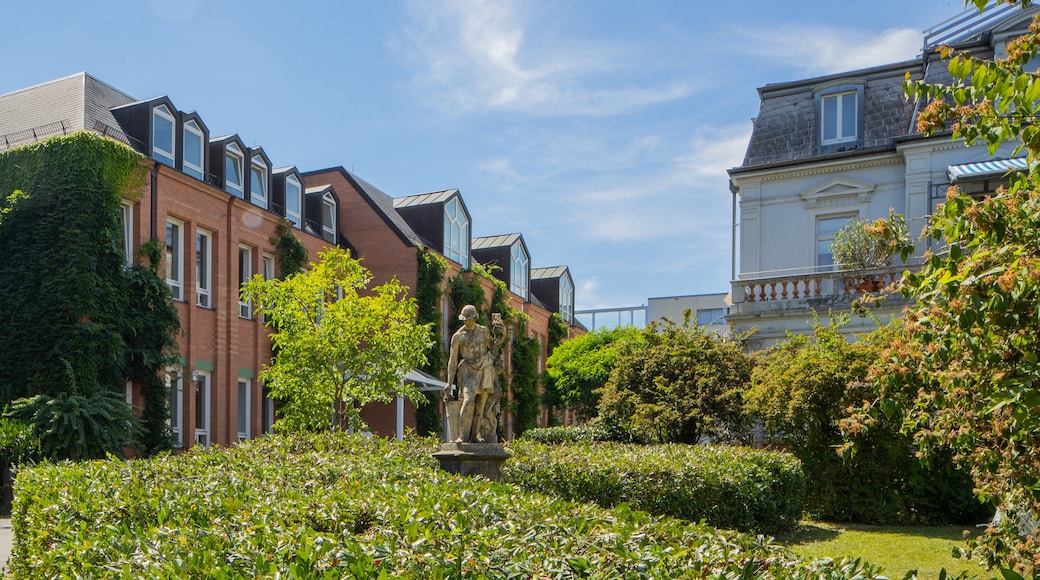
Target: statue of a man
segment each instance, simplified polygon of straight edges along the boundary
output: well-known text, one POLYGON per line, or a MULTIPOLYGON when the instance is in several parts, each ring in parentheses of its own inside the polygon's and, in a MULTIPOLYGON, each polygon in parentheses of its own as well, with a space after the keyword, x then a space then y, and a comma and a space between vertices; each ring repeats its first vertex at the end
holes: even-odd
POLYGON ((491 331, 486 327, 477 323, 477 309, 472 305, 465 305, 459 317, 465 323, 452 337, 448 362, 447 387, 449 393, 456 376, 458 380, 457 397, 462 400, 460 415, 460 431, 455 442, 497 443, 496 426, 487 424, 494 421, 497 416, 492 411, 496 402, 496 378, 495 355, 492 351, 500 346, 505 338, 505 327, 499 317, 494 317, 491 331))

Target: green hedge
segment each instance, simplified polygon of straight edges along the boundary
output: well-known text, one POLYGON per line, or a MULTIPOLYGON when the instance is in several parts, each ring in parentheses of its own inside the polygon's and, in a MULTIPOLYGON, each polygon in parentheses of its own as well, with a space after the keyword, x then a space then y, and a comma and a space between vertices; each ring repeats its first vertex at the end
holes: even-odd
POLYGON ((607 510, 591 504, 573 503, 474 478, 458 478, 435 468, 430 442, 400 443, 327 435, 302 438, 270 437, 231 449, 211 450, 130 462, 98 461, 38 466, 19 473, 13 519, 16 536, 10 567, 18 577, 74 577, 341 578, 752 578, 873 578, 877 572, 856 562, 804 561, 764 539, 667 518, 656 520, 644 513, 622 508, 607 510))
POLYGON ((677 444, 641 446, 607 443, 565 443, 553 445, 518 440, 510 446, 514 457, 505 464, 505 479, 526 489, 558 496, 567 500, 588 501, 609 507, 625 502, 636 508, 661 516, 671 516, 693 521, 703 520, 717 527, 772 534, 785 530, 796 524, 804 508, 805 481, 799 460, 787 454, 721 446, 694 446, 677 444))
POLYGON ((622 426, 606 425, 599 423, 576 426, 562 426, 538 428, 526 431, 522 434, 521 439, 533 442, 551 444, 598 441, 628 443, 637 443, 635 436, 631 431, 622 426))

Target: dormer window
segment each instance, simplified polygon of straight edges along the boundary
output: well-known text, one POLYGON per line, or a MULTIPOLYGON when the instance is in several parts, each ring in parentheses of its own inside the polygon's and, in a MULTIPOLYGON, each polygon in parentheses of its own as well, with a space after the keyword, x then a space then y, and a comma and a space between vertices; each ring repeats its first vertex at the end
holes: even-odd
POLYGON ((322 236, 327 242, 336 243, 336 202, 330 193, 326 193, 322 199, 322 228, 323 232, 322 236))
POLYGON ((470 233, 470 225, 468 217, 457 196, 444 205, 445 216, 444 229, 444 256, 460 264, 464 268, 468 268, 470 233))
POLYGON ((225 190, 233 195, 240 198, 244 198, 243 177, 243 155, 241 150, 236 144, 232 143, 225 148, 225 190))
POLYGON ((569 323, 573 322, 574 310, 574 287, 569 275, 565 273, 560 278, 559 288, 560 290, 559 313, 562 318, 569 323))
POLYGON ((183 172, 197 179, 204 180, 204 132, 196 121, 192 120, 184 123, 182 139, 183 143, 183 172))
POLYGON ((817 139, 819 153, 826 153, 857 149, 863 147, 863 137, 864 81, 844 79, 824 84, 814 89, 814 96, 816 107, 816 117, 818 130, 817 139))
POLYGON ((171 167, 175 167, 175 119, 169 108, 165 105, 160 105, 152 109, 152 158, 171 167))
POLYGON ((258 206, 266 209, 268 206, 268 185, 269 181, 268 177, 269 173, 267 165, 262 157, 258 155, 252 158, 250 175, 251 179, 250 185, 251 199, 252 203, 258 206))
POLYGON ((529 264, 529 259, 521 243, 518 241, 511 246, 510 291, 526 300, 528 296, 529 264))
POLYGON ((301 227, 302 221, 302 188, 301 184, 295 175, 289 175, 285 181, 285 217, 297 228, 301 227))

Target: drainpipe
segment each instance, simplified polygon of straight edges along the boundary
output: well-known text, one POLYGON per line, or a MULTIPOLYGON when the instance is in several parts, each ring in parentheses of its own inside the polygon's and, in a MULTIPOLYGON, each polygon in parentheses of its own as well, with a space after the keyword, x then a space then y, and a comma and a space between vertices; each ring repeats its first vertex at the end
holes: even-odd
POLYGON ((737 210, 737 197, 739 193, 739 187, 735 185, 731 178, 729 181, 729 188, 732 195, 731 206, 732 219, 731 242, 731 280, 735 281, 737 277, 737 257, 736 253, 737 249, 737 235, 738 231, 737 210))
POLYGON ((153 161, 150 174, 150 239, 157 240, 157 193, 158 161, 153 161))

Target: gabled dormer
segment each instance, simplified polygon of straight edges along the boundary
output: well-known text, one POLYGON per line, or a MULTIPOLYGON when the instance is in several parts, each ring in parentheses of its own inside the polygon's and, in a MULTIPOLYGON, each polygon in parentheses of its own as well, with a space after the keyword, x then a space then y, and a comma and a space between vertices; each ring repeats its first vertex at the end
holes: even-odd
POLYGON ((394 208, 397 212, 420 237, 428 243, 430 248, 439 251, 447 258, 459 264, 464 268, 468 268, 470 259, 471 219, 462 197, 458 189, 441 191, 393 199, 394 208))
POLYGON ((237 135, 229 135, 209 140, 209 164, 213 185, 221 188, 233 196, 244 199, 246 195, 246 164, 248 160, 249 150, 237 135))
POLYGON ((202 181, 206 181, 208 173, 207 144, 209 140, 209 130, 197 113, 180 113, 178 152, 178 157, 181 163, 178 167, 186 174, 202 181))
POLYGON ((326 240, 331 243, 337 243, 338 237, 338 216, 339 200, 337 195, 330 185, 326 185, 305 189, 305 213, 304 218, 305 230, 326 240))
POLYGON ((304 180, 295 165, 274 169, 272 175, 271 208, 276 214, 285 218, 296 228, 303 228, 303 210, 304 180))
POLYGON ((168 97, 164 96, 143 101, 139 101, 111 109, 112 114, 130 141, 131 146, 146 156, 171 167, 177 168, 178 126, 178 112, 168 97))
POLYGON ((246 197, 255 205, 267 210, 270 206, 272 164, 270 159, 261 147, 248 149, 249 161, 249 178, 246 184, 246 197))
POLYGON ((559 313, 563 320, 569 324, 574 324, 574 300, 575 294, 573 280, 567 266, 557 266, 545 268, 535 268, 531 270, 531 280, 530 291, 533 296, 551 311, 559 313))
POLYGON ((507 284, 510 291, 526 301, 530 298, 529 292, 530 280, 530 256, 523 238, 520 233, 482 237, 472 240, 471 253, 472 259, 480 264, 494 266, 491 270, 492 275, 507 284))

